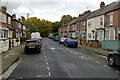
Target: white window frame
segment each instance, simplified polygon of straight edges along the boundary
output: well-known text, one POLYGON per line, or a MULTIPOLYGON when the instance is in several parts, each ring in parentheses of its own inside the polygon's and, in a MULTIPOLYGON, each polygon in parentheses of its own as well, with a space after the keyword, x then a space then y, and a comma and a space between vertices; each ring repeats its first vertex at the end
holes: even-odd
POLYGON ((109 25, 113 25, 113 17, 114 17, 112 12, 109 16, 109 25))
POLYGON ((8 24, 12 25, 11 24, 11 17, 8 16, 8 24))
POLYGON ((13 36, 13 32, 14 31, 10 30, 8 32, 8 38, 12 38, 13 36))
POLYGON ((91 33, 88 33, 88 40, 91 40, 91 37, 93 37, 91 36, 91 33), (90 36, 89 35, 90 35, 90 36), (90 36, 91 36, 91 37, 90 36))
POLYGON ((102 41, 103 40, 104 40, 104 31, 102 30, 98 30, 97 33, 97 40, 102 41), (100 34, 101 36, 100 32, 102 31, 103 32, 102 39, 102 40, 100 40, 100 34))
MULTIPOLYGON (((108 34, 109 38, 109 39, 108 40, 112 40, 110 39, 111 35, 110 34, 111 34, 111 30, 113 30, 114 31, 113 35, 114 39, 113 40, 115 40, 115 30, 116 29, 105 29, 105 31, 108 30, 109 31, 109 36, 108 34)), ((105 40, 107 40, 106 38, 106 32, 105 35, 105 40)))
POLYGON ((0 14, 0 22, 4 22, 4 20, 5 16, 1 13, 0 14))

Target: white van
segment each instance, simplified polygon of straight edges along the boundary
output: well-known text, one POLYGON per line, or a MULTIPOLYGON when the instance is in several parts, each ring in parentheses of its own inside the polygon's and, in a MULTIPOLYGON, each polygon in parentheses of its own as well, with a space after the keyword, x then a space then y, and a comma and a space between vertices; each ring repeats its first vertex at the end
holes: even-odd
POLYGON ((34 32, 32 33, 31 34, 31 39, 42 39, 39 32, 34 32))

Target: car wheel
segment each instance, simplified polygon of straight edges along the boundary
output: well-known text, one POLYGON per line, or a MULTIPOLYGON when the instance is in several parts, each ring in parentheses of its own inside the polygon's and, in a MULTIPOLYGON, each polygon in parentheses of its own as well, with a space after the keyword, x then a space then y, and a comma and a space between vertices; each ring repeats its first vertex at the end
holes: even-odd
POLYGON ((115 65, 115 61, 113 57, 111 55, 108 59, 108 62, 110 66, 114 66, 115 65))
POLYGON ((66 44, 67 47, 70 47, 68 46, 70 45, 66 44))

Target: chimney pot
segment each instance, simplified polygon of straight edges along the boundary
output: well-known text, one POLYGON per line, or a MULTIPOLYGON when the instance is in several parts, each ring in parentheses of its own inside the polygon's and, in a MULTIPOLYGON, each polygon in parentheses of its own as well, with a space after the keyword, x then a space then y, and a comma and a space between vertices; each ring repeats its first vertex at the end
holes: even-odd
POLYGON ((83 16, 81 15, 83 14, 79 14, 79 17, 83 16))
POLYGON ((100 7, 101 8, 105 6, 105 3, 103 2, 101 2, 100 7))
POLYGON ((12 17, 15 18, 16 18, 16 14, 12 14, 12 17))
POLYGON ((91 10, 89 10, 85 12, 88 14, 91 13, 91 10))
POLYGON ((4 12, 5 11, 7 10, 6 7, 6 6, 2 6, 1 8, 4 12))

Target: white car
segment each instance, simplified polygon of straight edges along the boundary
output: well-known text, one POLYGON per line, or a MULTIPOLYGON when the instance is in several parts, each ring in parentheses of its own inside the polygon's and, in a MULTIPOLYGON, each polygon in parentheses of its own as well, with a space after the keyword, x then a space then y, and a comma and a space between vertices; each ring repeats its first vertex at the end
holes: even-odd
POLYGON ((40 39, 41 40, 42 39, 39 32, 34 32, 32 33, 31 34, 31 39, 40 39))

